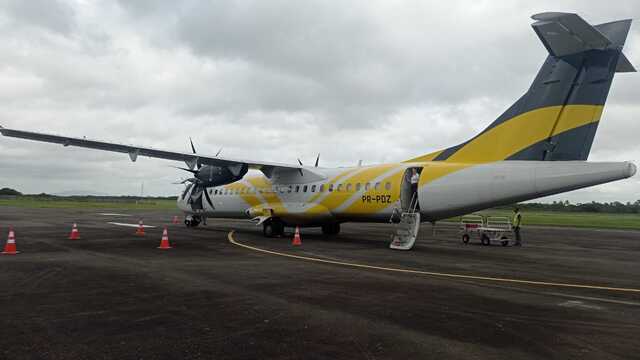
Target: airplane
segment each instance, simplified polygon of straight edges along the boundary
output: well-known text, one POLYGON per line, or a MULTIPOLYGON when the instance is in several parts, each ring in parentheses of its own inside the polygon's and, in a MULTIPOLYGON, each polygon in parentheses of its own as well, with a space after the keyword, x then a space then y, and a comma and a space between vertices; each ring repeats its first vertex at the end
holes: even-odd
POLYGON ((593 26, 574 13, 547 12, 534 15, 532 27, 549 54, 527 92, 485 129, 470 139, 457 145, 399 162, 365 166, 327 168, 318 166, 319 154, 314 166, 256 161, 198 154, 191 141, 191 153, 174 152, 136 146, 40 133, 0 127, 0 132, 5 136, 129 154, 132 161, 142 156, 185 162, 192 177, 184 181, 186 187, 178 196, 177 205, 185 214, 185 226, 195 227, 208 218, 254 219, 265 235, 271 237, 283 234, 285 226, 321 227, 324 234, 335 235, 340 232, 340 224, 348 222, 393 222, 402 226, 389 246, 394 249, 407 250, 412 248, 421 222, 432 222, 500 205, 506 205, 631 177, 637 172, 632 162, 591 162, 587 160, 615 72, 636 72, 622 51, 632 20, 621 20, 593 26))

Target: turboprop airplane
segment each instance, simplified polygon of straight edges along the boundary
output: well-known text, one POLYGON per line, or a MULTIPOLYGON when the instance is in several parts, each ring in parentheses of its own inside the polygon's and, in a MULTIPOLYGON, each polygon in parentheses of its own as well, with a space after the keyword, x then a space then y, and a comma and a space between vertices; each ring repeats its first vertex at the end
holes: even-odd
POLYGON ((185 225, 194 227, 207 218, 230 218, 253 219, 262 226, 266 237, 282 234, 285 226, 320 226, 325 234, 339 234, 341 222, 395 222, 401 225, 390 246, 395 249, 407 250, 413 246, 421 222, 431 222, 495 206, 523 201, 631 177, 637 170, 631 162, 586 162, 614 75, 618 72, 636 72, 622 51, 632 20, 623 20, 592 26, 576 14, 548 12, 534 15, 532 27, 549 53, 528 91, 483 131, 461 144, 397 163, 340 168, 326 168, 315 166, 292 165, 197 154, 192 142, 192 153, 183 153, 5 128, 0 128, 0 132, 5 136, 125 153, 135 162, 139 155, 185 162, 193 177, 185 181, 187 185, 177 198, 178 207, 185 213, 185 225), (250 169, 259 170, 256 175, 247 174, 250 169), (411 183, 419 176, 417 186, 411 183))

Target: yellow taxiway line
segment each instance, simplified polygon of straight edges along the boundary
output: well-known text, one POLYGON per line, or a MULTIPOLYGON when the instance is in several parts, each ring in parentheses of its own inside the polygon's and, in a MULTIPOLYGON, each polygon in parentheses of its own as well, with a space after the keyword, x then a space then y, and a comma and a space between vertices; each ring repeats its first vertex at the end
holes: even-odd
POLYGON ((233 235, 235 231, 231 231, 228 235, 229 242, 235 245, 251 250, 268 254, 314 262, 338 265, 359 268, 404 273, 432 276, 473 280, 479 280, 497 282, 554 287, 576 288, 602 290, 611 291, 633 293, 640 293, 640 289, 601 286, 597 285, 578 284, 550 282, 494 277, 457 274, 436 272, 397 268, 386 267, 323 259, 305 256, 296 255, 268 250, 240 243, 235 240, 233 235))

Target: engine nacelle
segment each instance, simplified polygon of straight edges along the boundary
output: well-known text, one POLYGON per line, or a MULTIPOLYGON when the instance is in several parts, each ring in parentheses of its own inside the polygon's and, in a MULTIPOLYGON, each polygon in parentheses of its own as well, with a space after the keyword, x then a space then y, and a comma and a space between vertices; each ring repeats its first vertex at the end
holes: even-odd
POLYGON ((248 164, 236 164, 238 165, 226 166, 203 165, 195 174, 195 177, 201 186, 208 187, 218 186, 228 184, 242 179, 248 171, 248 164))

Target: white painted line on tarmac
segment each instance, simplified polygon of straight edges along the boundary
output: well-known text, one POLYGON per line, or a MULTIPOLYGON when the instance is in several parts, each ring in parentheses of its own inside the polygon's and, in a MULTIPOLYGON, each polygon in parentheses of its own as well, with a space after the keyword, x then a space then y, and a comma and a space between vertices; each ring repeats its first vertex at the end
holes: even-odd
POLYGON ((598 297, 581 296, 559 293, 555 293, 551 292, 546 294, 557 296, 571 298, 586 300, 594 301, 611 303, 618 304, 636 306, 640 306, 639 302, 620 300, 602 298, 598 297))
MULTIPOLYGON (((133 227, 138 228, 140 225, 136 223, 132 224, 128 223, 108 222, 108 224, 117 225, 115 226, 133 227)), ((143 228, 156 228, 156 226, 144 225, 143 226, 142 224, 143 228)))
POLYGON ((480 276, 446 273, 435 272, 407 269, 385 267, 331 260, 310 257, 278 252, 264 249, 239 243, 233 238, 234 230, 228 233, 228 241, 235 245, 251 250, 274 255, 322 263, 360 268, 422 275, 451 278, 497 282, 514 283, 528 285, 555 287, 576 288, 600 290, 634 293, 640 293, 640 289, 603 286, 598 285, 578 284, 537 281, 518 279, 480 276))
POLYGON ((117 216, 128 217, 132 215, 128 214, 112 213, 98 213, 98 215, 107 216, 117 216))

